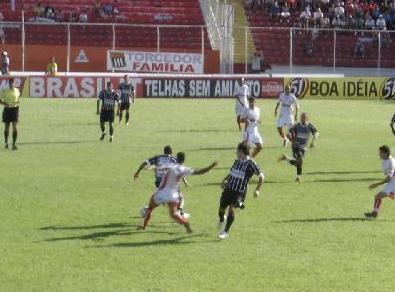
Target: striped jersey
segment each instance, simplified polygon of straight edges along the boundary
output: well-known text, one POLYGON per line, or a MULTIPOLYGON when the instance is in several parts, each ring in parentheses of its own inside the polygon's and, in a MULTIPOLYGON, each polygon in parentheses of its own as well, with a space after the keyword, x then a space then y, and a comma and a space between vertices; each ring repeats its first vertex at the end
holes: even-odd
POLYGON ((119 96, 116 91, 112 90, 110 91, 106 89, 105 89, 100 92, 98 99, 101 100, 102 104, 102 106, 101 110, 104 111, 114 111, 115 109, 115 103, 116 101, 119 102, 119 96))
POLYGON ((158 155, 150 158, 146 161, 147 165, 156 166, 155 173, 155 184, 158 186, 160 183, 166 172, 167 171, 159 168, 164 167, 166 167, 177 163, 177 159, 174 157, 170 155, 162 154, 164 155, 158 155))
POLYGON ((292 141, 293 146, 305 149, 311 134, 314 135, 318 132, 314 125, 313 124, 308 122, 305 124, 303 124, 299 122, 289 129, 289 132, 293 138, 293 143, 292 141))
POLYGON ((394 115, 392 117, 391 121, 391 125, 394 125, 395 123, 395 112, 394 115))
POLYGON ((261 175, 262 173, 259 166, 255 161, 248 157, 246 160, 241 160, 237 159, 234 163, 226 180, 225 189, 243 194, 247 191, 247 185, 249 181, 253 175, 261 175))
POLYGON ((120 99, 122 104, 128 104, 130 103, 130 99, 132 96, 134 92, 134 88, 132 84, 123 82, 122 84, 121 82, 118 88, 118 89, 120 92, 120 99))

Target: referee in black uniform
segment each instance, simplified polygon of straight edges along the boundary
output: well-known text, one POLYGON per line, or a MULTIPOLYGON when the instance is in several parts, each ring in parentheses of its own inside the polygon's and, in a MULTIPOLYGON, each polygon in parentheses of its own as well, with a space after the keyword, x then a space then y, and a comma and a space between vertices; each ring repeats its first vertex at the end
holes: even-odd
POLYGON ((253 175, 258 175, 259 180, 254 193, 255 198, 259 196, 263 184, 264 176, 256 162, 249 157, 249 147, 244 143, 239 143, 237 149, 237 157, 229 173, 222 182, 223 192, 220 199, 219 216, 219 222, 218 227, 220 230, 219 238, 224 239, 229 237, 229 229, 234 221, 236 208, 244 209, 244 201, 246 197, 247 189, 247 184, 253 175), (228 214, 225 225, 225 214, 227 208, 228 210, 228 214))
POLYGON ((110 139, 109 140, 111 143, 113 140, 113 135, 114 131, 113 126, 115 110, 115 103, 118 102, 118 112, 119 110, 119 96, 117 92, 113 90, 112 83, 107 81, 107 88, 101 91, 98 97, 97 102, 97 115, 100 115, 100 126, 102 133, 99 140, 104 140, 106 134, 105 131, 105 123, 108 122, 109 124, 110 139), (100 102, 101 104, 101 111, 100 108, 100 102))
POLYGON ((135 90, 133 86, 130 81, 129 75, 125 75, 124 78, 124 82, 120 83, 118 89, 120 93, 120 100, 119 119, 119 123, 121 123, 123 115, 123 111, 126 111, 125 122, 126 125, 129 125, 130 109, 130 105, 135 102, 135 90))

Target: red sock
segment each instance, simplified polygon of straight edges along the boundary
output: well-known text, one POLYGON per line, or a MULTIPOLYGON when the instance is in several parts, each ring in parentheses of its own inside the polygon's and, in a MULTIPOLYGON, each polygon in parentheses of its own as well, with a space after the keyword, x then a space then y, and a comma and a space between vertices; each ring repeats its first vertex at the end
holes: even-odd
POLYGON ((381 197, 380 199, 375 199, 374 206, 374 212, 377 212, 378 214, 382 201, 381 197))
POLYGON ((147 210, 144 218, 144 222, 143 227, 146 228, 148 224, 151 217, 151 216, 153 209, 148 208, 147 210))

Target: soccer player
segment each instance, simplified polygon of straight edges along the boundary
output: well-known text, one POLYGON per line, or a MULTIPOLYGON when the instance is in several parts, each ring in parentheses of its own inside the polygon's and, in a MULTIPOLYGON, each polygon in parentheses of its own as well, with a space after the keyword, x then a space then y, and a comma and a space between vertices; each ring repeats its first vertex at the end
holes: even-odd
POLYGON ((261 151, 263 142, 262 138, 258 130, 258 125, 260 122, 260 108, 255 106, 255 98, 251 96, 248 99, 248 108, 244 109, 241 117, 241 121, 245 123, 245 130, 243 134, 243 142, 250 146, 255 146, 251 155, 253 158, 257 156, 257 154, 261 151))
POLYGON ((235 94, 236 99, 235 110, 237 118, 237 122, 240 132, 242 129, 241 122, 241 115, 243 114, 244 110, 247 106, 247 99, 249 95, 250 97, 250 90, 244 79, 245 78, 241 78, 239 82, 239 86, 236 91, 235 94))
POLYGON ((47 64, 47 68, 45 74, 46 76, 53 77, 57 75, 58 71, 58 66, 56 62, 55 57, 50 57, 49 59, 49 63, 47 64))
POLYGON ((376 194, 374 202, 373 211, 369 213, 365 213, 365 217, 370 218, 377 218, 381 204, 383 198, 388 197, 395 199, 395 159, 391 156, 389 146, 384 145, 379 148, 379 155, 382 160, 382 170, 386 178, 379 182, 371 184, 369 187, 370 191, 379 186, 385 185, 383 189, 376 194))
POLYGON ((129 113, 131 102, 134 103, 135 101, 135 90, 133 86, 130 81, 129 75, 125 75, 124 78, 124 82, 122 82, 119 86, 118 90, 120 91, 120 98, 119 119, 119 123, 121 123, 123 115, 123 111, 126 111, 125 122, 126 125, 129 125, 129 121, 130 113, 129 113))
POLYGON ((222 183, 223 191, 220 200, 220 204, 218 213, 219 219, 218 227, 220 231, 219 238, 224 239, 229 237, 229 231, 234 221, 236 208, 244 209, 244 203, 247 191, 247 185, 249 181, 254 174, 258 176, 259 180, 254 193, 254 197, 258 198, 263 184, 264 176, 256 162, 249 157, 249 147, 244 142, 237 145, 237 157, 228 175, 224 179, 222 183), (225 213, 228 208, 228 214, 225 221, 225 213))
POLYGON ((0 95, 0 104, 4 105, 3 115, 2 116, 2 120, 5 125, 4 134, 5 143, 5 147, 7 150, 9 146, 8 143, 10 124, 12 124, 13 131, 12 136, 13 141, 12 142, 12 150, 16 150, 18 149, 16 145, 17 137, 17 126, 19 118, 20 91, 14 85, 14 80, 12 77, 9 81, 9 88, 4 90, 0 95))
POLYGON ((292 142, 292 146, 293 158, 289 158, 284 153, 277 161, 286 161, 290 164, 296 167, 297 173, 296 182, 301 182, 302 169, 303 161, 308 142, 311 134, 313 137, 310 144, 310 148, 313 148, 315 145, 315 141, 319 134, 317 130, 313 124, 309 122, 309 118, 307 113, 301 113, 301 122, 297 123, 289 129, 288 137, 292 142))
POLYGON ((163 168, 159 167, 161 169, 166 170, 166 172, 157 191, 152 195, 149 206, 144 219, 143 225, 138 227, 138 229, 146 229, 150 220, 153 210, 161 204, 167 204, 169 209, 169 215, 177 221, 177 222, 185 227, 188 233, 193 232, 187 219, 178 212, 178 208, 180 201, 179 192, 180 194, 180 182, 182 178, 191 175, 201 175, 208 172, 219 163, 215 161, 207 167, 198 170, 194 170, 183 165, 185 158, 185 153, 177 153, 177 163, 163 168))
POLYGON ((395 135, 395 112, 391 120, 390 125, 391 128, 394 135, 395 135))
MULTIPOLYGON (((148 159, 141 164, 138 169, 134 175, 134 180, 138 179, 140 172, 144 169, 151 166, 155 167, 155 181, 154 183, 156 188, 158 188, 166 172, 166 167, 177 163, 177 159, 172 155, 173 152, 171 146, 168 145, 164 147, 164 154, 154 156, 148 159)), ((178 208, 181 215, 185 217, 189 217, 189 214, 183 211, 183 206, 184 200, 180 191, 180 204, 178 208)), ((183 179, 185 186, 189 186, 185 177, 183 179)), ((146 211, 148 210, 148 206, 143 208, 144 212, 141 212, 145 215, 146 211)))
POLYGON ((299 105, 297 101, 296 96, 290 92, 290 86, 285 86, 285 92, 280 94, 279 99, 276 106, 274 116, 277 117, 278 111, 281 105, 280 114, 277 123, 277 128, 280 135, 283 140, 283 146, 285 147, 288 141, 283 129, 284 129, 285 125, 289 130, 294 124, 297 119, 298 109, 299 111, 299 105))
POLYGON ((99 140, 104 140, 106 134, 105 129, 105 123, 108 122, 109 124, 109 128, 110 136, 109 141, 112 142, 113 140, 113 135, 114 131, 113 126, 115 110, 115 103, 118 102, 118 110, 119 108, 119 96, 116 91, 114 91, 112 86, 112 82, 107 82, 107 88, 101 91, 98 97, 97 102, 97 115, 101 114, 100 115, 100 126, 102 133, 99 140), (101 111, 100 108, 100 102, 101 104, 101 111))

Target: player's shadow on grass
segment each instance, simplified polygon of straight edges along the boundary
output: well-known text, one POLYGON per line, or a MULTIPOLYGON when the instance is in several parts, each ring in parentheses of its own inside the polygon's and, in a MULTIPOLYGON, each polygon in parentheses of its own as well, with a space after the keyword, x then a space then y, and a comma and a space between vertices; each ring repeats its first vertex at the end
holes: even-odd
MULTIPOLYGON (((313 223, 332 222, 356 222, 361 221, 372 222, 376 221, 367 218, 359 217, 339 217, 337 218, 323 218, 303 219, 293 219, 289 220, 273 221, 273 223, 313 223)), ((380 220, 380 222, 388 221, 390 220, 380 220)))
POLYGON ((218 133, 231 132, 235 132, 234 130, 226 129, 220 129, 216 128, 218 129, 189 129, 175 130, 169 129, 171 130, 163 130, 163 132, 181 133, 218 133))
MULTIPOLYGON (((57 225, 50 226, 46 226, 39 229, 42 230, 54 230, 52 231, 61 230, 79 230, 94 229, 113 228, 124 228, 128 227, 129 228, 134 226, 134 225, 126 223, 118 222, 120 223, 112 223, 97 225, 74 226, 55 226, 57 225)), ((141 218, 139 217, 131 217, 134 219, 141 218)))
POLYGON ((369 174, 382 173, 379 171, 317 171, 315 172, 308 172, 305 174, 310 175, 318 175, 335 174, 369 174))
POLYGON ((320 179, 311 181, 311 183, 315 183, 320 182, 324 183, 349 182, 366 182, 377 181, 377 178, 337 178, 334 178, 330 179, 320 179))
POLYGON ((17 144, 21 145, 60 145, 79 144, 98 143, 100 142, 98 138, 97 140, 82 140, 76 141, 78 140, 72 141, 35 141, 21 142, 17 144))

